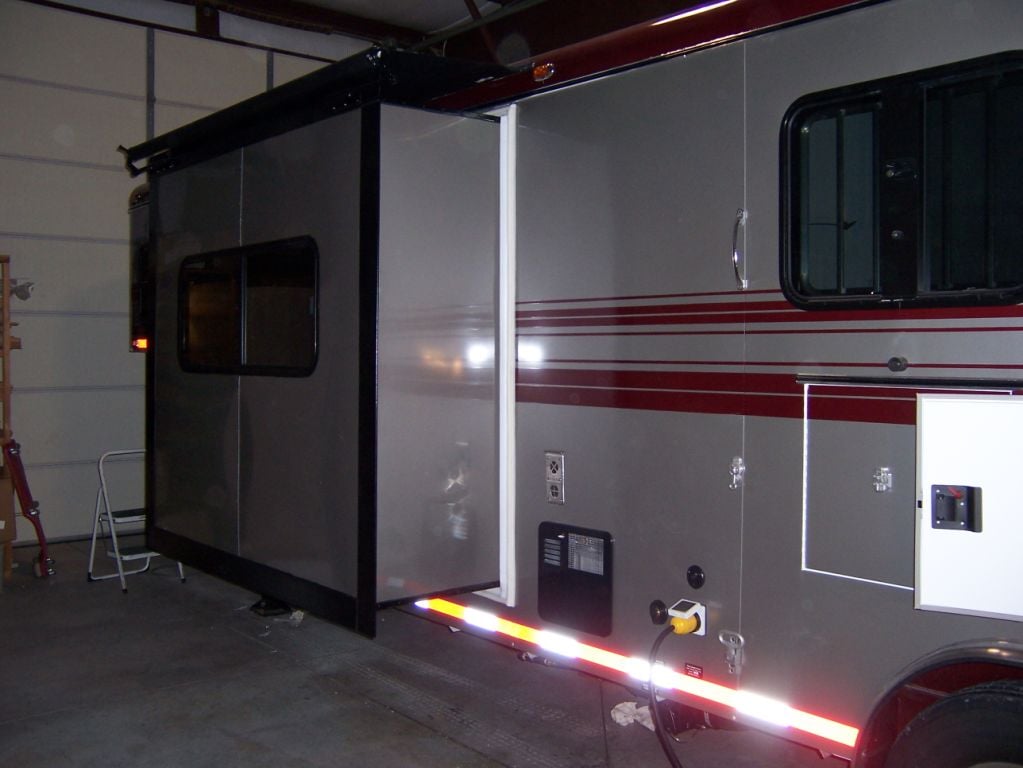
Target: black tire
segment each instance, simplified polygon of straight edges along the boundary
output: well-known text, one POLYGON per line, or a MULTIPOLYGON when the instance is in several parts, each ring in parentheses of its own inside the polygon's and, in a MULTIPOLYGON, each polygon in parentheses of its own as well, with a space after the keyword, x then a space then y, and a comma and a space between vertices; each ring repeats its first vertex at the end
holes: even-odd
POLYGON ((898 736, 885 762, 885 768, 1023 768, 1023 682, 1006 680, 983 684, 963 690, 933 705, 916 716, 898 736))

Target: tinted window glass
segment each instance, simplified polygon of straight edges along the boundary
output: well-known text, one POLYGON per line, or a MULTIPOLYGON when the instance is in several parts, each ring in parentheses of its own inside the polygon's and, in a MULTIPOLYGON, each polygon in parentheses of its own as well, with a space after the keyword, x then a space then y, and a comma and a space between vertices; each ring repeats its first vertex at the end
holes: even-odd
POLYGON ((876 193, 874 112, 842 109, 832 114, 825 113, 808 120, 801 130, 801 150, 805 159, 800 187, 800 216, 801 282, 807 291, 815 295, 869 294, 875 290, 877 253, 874 239, 876 193))
POLYGON ((237 277, 237 259, 231 257, 215 256, 187 261, 182 270, 182 299, 184 304, 183 351, 192 365, 200 367, 221 367, 232 364, 240 357, 240 337, 236 317, 239 311, 239 287, 237 277))
POLYGON ((315 270, 313 254, 305 251, 283 260, 271 252, 249 256, 246 266, 245 343, 244 363, 248 366, 264 366, 306 368, 313 364, 315 353, 315 270))
POLYGON ((313 240, 307 237, 261 244, 190 257, 183 262, 180 275, 180 360, 183 368, 190 371, 273 375, 307 375, 315 367, 317 346, 317 249, 313 240))
POLYGON ((1023 187, 1020 180, 1023 173, 1023 86, 1018 73, 928 90, 926 106, 926 263, 925 290, 948 291, 1013 287, 1023 282, 1023 187))

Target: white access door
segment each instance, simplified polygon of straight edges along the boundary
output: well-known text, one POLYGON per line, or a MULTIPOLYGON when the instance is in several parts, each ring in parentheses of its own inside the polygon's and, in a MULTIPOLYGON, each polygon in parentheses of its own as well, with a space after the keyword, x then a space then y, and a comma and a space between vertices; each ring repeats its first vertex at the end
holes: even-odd
POLYGON ((1023 428, 1023 399, 1015 396, 918 395, 917 452, 917 540, 915 605, 922 609, 1023 621, 1023 591, 1017 588, 1023 581, 1023 561, 1019 549, 1023 536, 1023 509, 1020 502, 1018 436, 1023 428))

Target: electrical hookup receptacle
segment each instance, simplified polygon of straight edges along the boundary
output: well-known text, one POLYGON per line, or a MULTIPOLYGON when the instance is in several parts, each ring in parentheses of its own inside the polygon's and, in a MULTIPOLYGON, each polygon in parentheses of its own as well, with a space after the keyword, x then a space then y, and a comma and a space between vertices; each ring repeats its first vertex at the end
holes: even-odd
POLYGON ((706 607, 701 603, 685 599, 678 601, 668 608, 668 616, 672 618, 676 618, 684 620, 689 620, 695 617, 697 621, 697 625, 695 629, 688 633, 699 636, 706 635, 706 607))

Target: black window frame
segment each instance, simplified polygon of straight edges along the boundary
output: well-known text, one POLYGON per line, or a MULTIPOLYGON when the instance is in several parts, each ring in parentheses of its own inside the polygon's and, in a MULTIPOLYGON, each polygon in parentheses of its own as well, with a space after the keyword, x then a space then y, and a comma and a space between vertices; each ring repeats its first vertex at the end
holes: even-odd
POLYGON ((928 180, 927 111, 928 95, 940 90, 1000 79, 1007 75, 1023 77, 1023 50, 1005 52, 886 78, 813 93, 797 99, 785 113, 780 130, 780 280, 783 293, 792 304, 803 309, 874 309, 889 306, 941 307, 1015 304, 1023 301, 1023 280, 1010 286, 974 287, 939 290, 929 284, 930 256, 925 250, 929 233, 927 189, 928 180), (813 292, 804 279, 808 262, 799 251, 802 241, 803 181, 808 171, 803 160, 803 127, 819 116, 868 109, 875 114, 873 155, 874 191, 873 237, 875 281, 870 292, 843 293, 841 284, 832 291, 813 292))
POLYGON ((319 339, 319 253, 315 240, 308 235, 191 255, 183 259, 178 269, 178 361, 182 370, 192 373, 287 377, 305 377, 312 374, 318 363, 319 339), (312 259, 312 290, 310 311, 312 315, 311 346, 308 364, 252 364, 247 361, 248 270, 249 261, 265 258, 287 260, 312 259), (196 360, 190 348, 190 287, 204 280, 214 282, 220 277, 231 283, 230 295, 224 307, 224 314, 234 323, 227 332, 222 361, 196 360))

